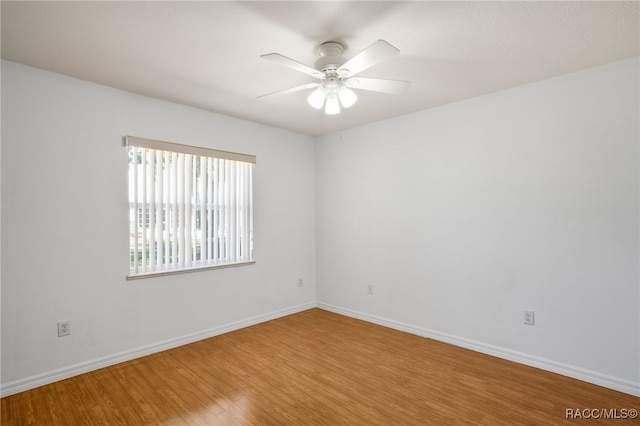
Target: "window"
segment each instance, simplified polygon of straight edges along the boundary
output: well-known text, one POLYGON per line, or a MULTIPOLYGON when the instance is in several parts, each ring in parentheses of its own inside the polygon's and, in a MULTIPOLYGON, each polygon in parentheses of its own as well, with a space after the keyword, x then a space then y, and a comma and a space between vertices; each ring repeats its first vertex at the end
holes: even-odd
POLYGON ((253 237, 252 170, 256 160, 255 156, 127 136, 124 141, 128 151, 129 246, 130 270, 128 278, 135 278, 226 266, 253 263, 253 237))

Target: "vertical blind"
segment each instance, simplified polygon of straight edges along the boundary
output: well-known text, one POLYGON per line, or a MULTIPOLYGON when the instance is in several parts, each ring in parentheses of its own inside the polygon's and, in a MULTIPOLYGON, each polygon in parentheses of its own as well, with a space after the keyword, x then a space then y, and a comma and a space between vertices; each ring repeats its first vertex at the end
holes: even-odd
POLYGON ((139 276, 237 264, 253 261, 253 194, 252 175, 255 156, 186 145, 127 136, 124 141, 128 151, 129 212, 130 230, 130 277, 139 276))

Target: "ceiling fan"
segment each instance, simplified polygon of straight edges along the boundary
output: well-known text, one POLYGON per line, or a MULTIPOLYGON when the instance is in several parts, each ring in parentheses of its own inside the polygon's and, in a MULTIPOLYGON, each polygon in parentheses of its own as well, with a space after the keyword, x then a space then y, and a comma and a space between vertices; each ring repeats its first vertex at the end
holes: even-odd
POLYGON ((320 109, 324 106, 326 115, 334 115, 340 113, 342 107, 349 108, 357 101, 357 95, 350 89, 364 90, 392 94, 401 94, 411 83, 406 81, 361 77, 356 77, 359 73, 398 54, 399 50, 383 40, 378 40, 348 60, 343 57, 344 47, 340 42, 330 41, 321 44, 318 49, 319 58, 312 67, 277 53, 261 55, 262 58, 306 74, 317 79, 318 81, 263 95, 258 98, 289 94, 308 89, 315 89, 308 97, 308 103, 316 109, 320 109))

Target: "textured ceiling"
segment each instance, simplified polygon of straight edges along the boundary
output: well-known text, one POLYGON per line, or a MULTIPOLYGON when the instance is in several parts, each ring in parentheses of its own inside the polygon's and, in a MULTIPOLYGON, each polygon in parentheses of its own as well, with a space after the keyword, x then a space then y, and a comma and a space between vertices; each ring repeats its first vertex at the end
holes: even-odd
POLYGON ((420 110, 638 55, 640 40, 638 1, 612 2, 349 2, 342 1, 304 2, 183 2, 65 2, 1 1, 1 26, 2 58, 113 87, 311 135, 318 135, 420 110), (347 59, 380 38, 387 41, 402 51, 398 56, 364 71, 361 76, 413 81, 411 86, 402 96, 359 91, 358 103, 338 116, 328 116, 305 103, 308 92, 258 99, 260 95, 315 81, 312 77, 261 59, 260 54, 276 52, 313 66, 318 45, 331 39, 343 42, 347 59))

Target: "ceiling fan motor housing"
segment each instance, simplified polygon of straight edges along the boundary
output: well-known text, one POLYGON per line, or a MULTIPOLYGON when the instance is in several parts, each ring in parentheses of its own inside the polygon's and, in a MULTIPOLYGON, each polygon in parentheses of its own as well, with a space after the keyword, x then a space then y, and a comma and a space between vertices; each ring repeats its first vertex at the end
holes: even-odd
POLYGON ((333 41, 322 43, 318 48, 318 53, 320 57, 315 63, 315 68, 321 71, 328 76, 336 76, 338 68, 344 64, 347 60, 342 55, 344 51, 344 47, 341 43, 333 41))

